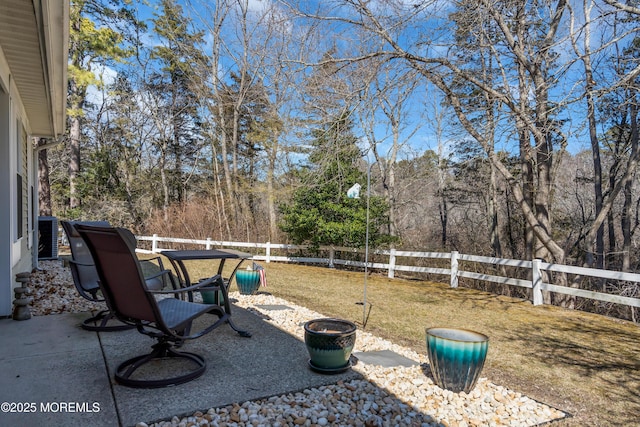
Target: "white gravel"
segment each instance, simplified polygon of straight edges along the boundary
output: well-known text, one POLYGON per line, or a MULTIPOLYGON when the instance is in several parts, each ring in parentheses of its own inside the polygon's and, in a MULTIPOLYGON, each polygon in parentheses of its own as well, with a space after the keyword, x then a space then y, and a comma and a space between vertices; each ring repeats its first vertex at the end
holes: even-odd
MULTIPOLYGON (((352 368, 362 374, 364 379, 336 384, 256 401, 241 402, 225 407, 209 409, 206 413, 197 412, 187 417, 172 419, 153 424, 138 423, 136 427, 213 426, 219 427, 250 426, 423 426, 533 426, 564 418, 566 414, 529 398, 517 392, 492 383, 487 378, 481 378, 470 393, 454 393, 436 386, 428 373, 428 359, 426 353, 418 353, 358 329, 354 352, 382 350, 390 350, 417 362, 417 366, 385 368, 360 362, 352 368)), ((69 270, 63 267, 60 261, 40 262, 41 271, 33 274, 29 286, 34 300, 31 311, 34 316, 65 312, 77 312, 103 308, 100 304, 92 303, 79 296, 73 285, 69 270)), ((265 293, 247 297, 234 291, 229 295, 237 301, 236 305, 265 315, 274 326, 303 339, 304 331, 300 325, 308 320, 326 316, 265 293), (293 310, 260 310, 259 305, 286 305, 293 310)))

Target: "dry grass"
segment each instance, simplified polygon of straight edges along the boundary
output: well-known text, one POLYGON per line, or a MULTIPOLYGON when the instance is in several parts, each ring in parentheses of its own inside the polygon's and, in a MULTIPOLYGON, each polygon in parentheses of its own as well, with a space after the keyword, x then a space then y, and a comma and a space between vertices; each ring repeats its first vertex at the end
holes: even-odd
MULTIPOLYGON (((466 328, 485 333, 490 337, 489 354, 483 375, 493 382, 523 393, 532 398, 571 413, 574 417, 556 424, 564 426, 621 426, 640 425, 640 328, 632 323, 596 315, 547 306, 533 307, 529 302, 462 288, 452 289, 441 283, 386 278, 380 275, 371 275, 367 281, 367 301, 373 305, 366 329, 374 334, 425 353, 424 328, 434 326, 444 326, 466 328)), ((355 304, 363 299, 363 272, 352 272, 316 267, 271 263, 265 264, 269 286, 265 290, 277 296, 327 315, 362 322, 363 306, 355 304)), ((210 274, 203 264, 194 263, 195 278, 210 274)))

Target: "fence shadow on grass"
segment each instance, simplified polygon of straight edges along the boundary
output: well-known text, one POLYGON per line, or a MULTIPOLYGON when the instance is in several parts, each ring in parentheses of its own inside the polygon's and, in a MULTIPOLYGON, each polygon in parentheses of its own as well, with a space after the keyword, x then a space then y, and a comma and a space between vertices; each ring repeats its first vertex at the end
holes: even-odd
POLYGON ((523 354, 531 360, 550 371, 562 373, 573 386, 564 391, 579 398, 582 393, 600 395, 602 399, 590 399, 601 407, 591 409, 598 412, 598 421, 604 425, 637 425, 640 415, 640 359, 637 355, 638 342, 640 342, 640 331, 605 318, 600 322, 588 321, 582 316, 571 316, 551 325, 521 324, 510 331, 514 339, 521 343, 523 354))

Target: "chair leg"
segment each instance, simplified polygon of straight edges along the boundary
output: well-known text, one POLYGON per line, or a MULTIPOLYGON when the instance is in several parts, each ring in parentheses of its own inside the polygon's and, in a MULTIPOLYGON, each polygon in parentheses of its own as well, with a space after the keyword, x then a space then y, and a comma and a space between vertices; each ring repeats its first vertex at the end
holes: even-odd
POLYGON ((250 332, 241 329, 237 327, 231 318, 231 314, 230 299, 228 293, 229 283, 223 281, 223 284, 219 287, 222 292, 224 300, 221 305, 218 299, 218 295, 216 292, 216 304, 222 306, 225 312, 228 316, 226 320, 230 327, 235 331, 242 337, 246 337, 248 338, 252 336, 250 332))
POLYGON ((129 359, 119 365, 114 375, 117 382, 125 386, 137 388, 156 388, 185 383, 201 376, 206 371, 206 363, 203 357, 194 353, 176 351, 172 343, 161 339, 160 342, 152 346, 153 349, 151 353, 129 359), (149 362, 159 359, 170 359, 173 358, 179 358, 191 362, 195 365, 195 369, 185 374, 167 378, 150 380, 130 378, 137 369, 149 362))
POLYGON ((87 319, 82 322, 81 327, 86 330, 90 331, 101 332, 108 332, 121 331, 135 328, 135 326, 120 323, 116 325, 108 325, 109 321, 113 320, 118 321, 116 319, 110 311, 111 310, 102 310, 94 316, 87 319), (96 322, 101 322, 97 325, 95 325, 96 322))

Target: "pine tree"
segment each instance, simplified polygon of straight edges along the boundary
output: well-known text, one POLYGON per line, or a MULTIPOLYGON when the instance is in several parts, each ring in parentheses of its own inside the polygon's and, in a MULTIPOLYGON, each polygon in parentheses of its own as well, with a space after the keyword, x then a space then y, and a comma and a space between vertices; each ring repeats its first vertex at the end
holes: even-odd
POLYGON ((84 115, 87 107, 87 91, 90 86, 100 84, 95 71, 102 66, 122 61, 133 53, 133 43, 131 35, 141 25, 133 16, 130 5, 120 1, 84 0, 72 0, 70 11, 70 41, 68 74, 69 78, 68 114, 69 118, 69 183, 68 188, 70 209, 80 208, 81 197, 77 182, 80 172, 80 165, 84 115))
POLYGON ((201 70, 207 70, 207 59, 199 48, 203 41, 203 33, 192 29, 190 19, 184 15, 182 8, 175 0, 162 0, 161 5, 161 13, 156 14, 154 22, 154 31, 160 39, 160 44, 153 49, 151 58, 156 61, 157 69, 151 76, 148 88, 156 100, 156 121, 159 132, 155 142, 160 156, 164 200, 163 205, 165 212, 171 202, 184 200, 187 188, 183 173, 201 148, 200 131, 201 122, 197 92, 201 86, 202 77, 201 70))
MULTIPOLYGON (((315 247, 322 245, 361 247, 365 246, 367 222, 366 207, 367 203, 366 188, 367 176, 357 167, 362 155, 356 144, 357 140, 352 130, 353 126, 348 116, 344 115, 311 132, 313 148, 309 156, 310 168, 301 170, 302 186, 295 191, 291 204, 281 205, 282 221, 279 227, 297 244, 309 244, 315 247), (357 199, 347 198, 347 190, 357 182, 362 186, 361 197, 357 199)), ((369 245, 374 246, 390 241, 390 236, 381 233, 382 227, 388 223, 388 208, 383 199, 379 197, 371 196, 370 203, 369 245)))

